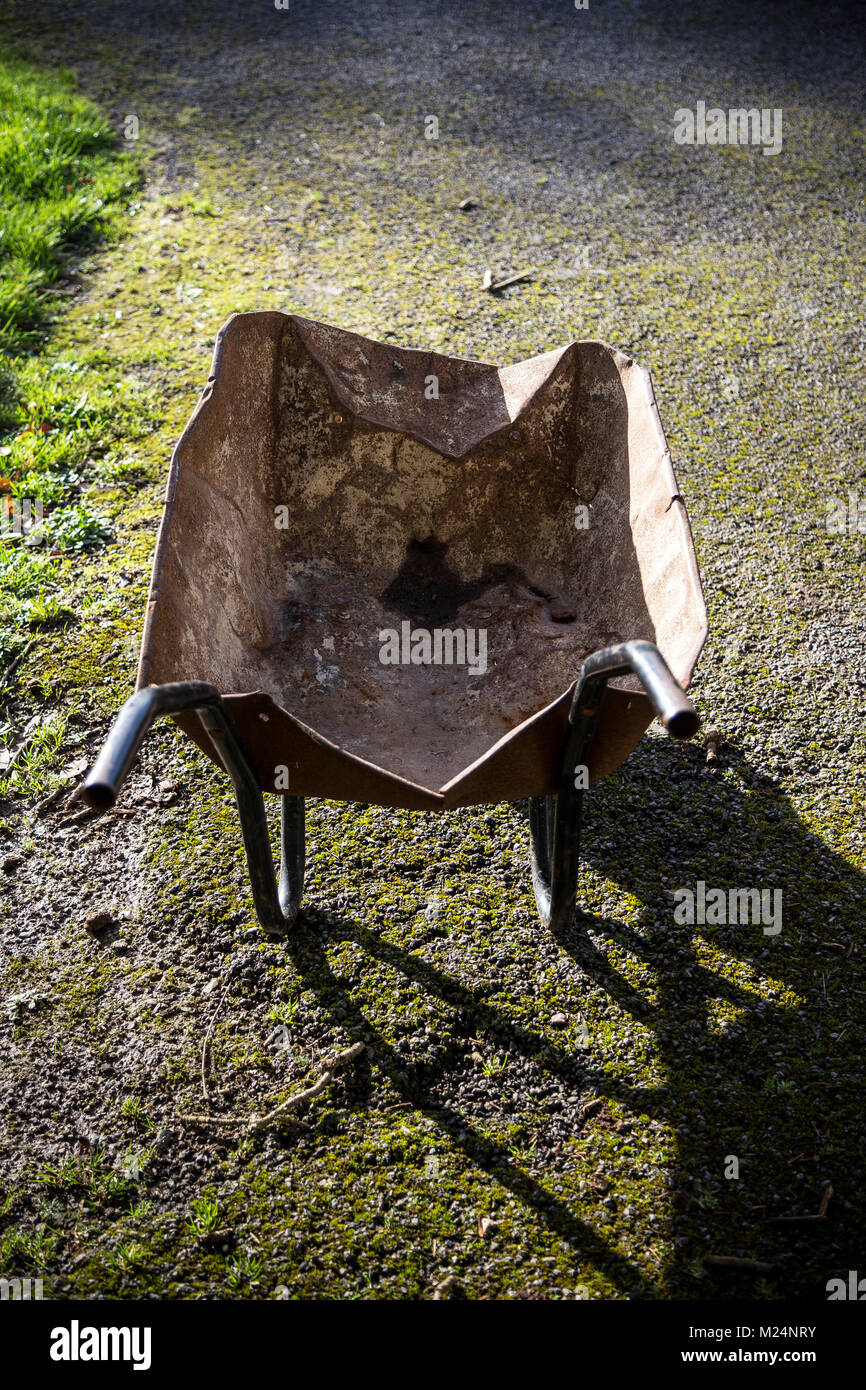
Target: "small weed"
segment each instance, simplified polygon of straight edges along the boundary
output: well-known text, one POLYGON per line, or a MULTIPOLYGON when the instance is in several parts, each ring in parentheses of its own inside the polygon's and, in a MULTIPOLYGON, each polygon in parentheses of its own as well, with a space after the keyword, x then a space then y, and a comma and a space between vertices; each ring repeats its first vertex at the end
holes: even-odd
POLYGON ((73 615, 70 609, 59 599, 53 596, 42 594, 25 604, 24 615, 30 627, 56 627, 71 619, 73 615))
POLYGON ((262 1257, 245 1252, 241 1252, 228 1262, 226 1277, 231 1288, 236 1291, 244 1287, 255 1287, 261 1283, 262 1257))
POLYGON ((507 1058, 494 1058, 483 1061, 482 1068, 482 1073, 488 1077, 495 1077, 500 1076, 507 1070, 507 1058))
POLYGON ((765 1079, 764 1086, 764 1090, 771 1094, 782 1094, 794 1090, 794 1082, 786 1079, 774 1076, 770 1076, 765 1079))
POLYGON ((36 1175, 35 1181, 50 1190, 65 1195, 80 1193, 88 1205, 98 1206, 121 1200, 128 1196, 134 1183, 138 1181, 143 1170, 152 1157, 155 1150, 148 1149, 136 1154, 130 1147, 116 1168, 111 1164, 104 1149, 100 1148, 55 1165, 48 1165, 36 1175))
POLYGON ((196 1237, 200 1237, 217 1228, 219 1220, 219 1205, 215 1200, 208 1198, 201 1198, 192 1203, 191 1215, 186 1222, 187 1229, 196 1237))
POLYGON ((34 1231, 26 1231, 19 1228, 13 1228, 0 1235, 0 1270, 8 1273, 23 1267, 27 1268, 46 1269, 53 1260, 60 1238, 59 1234, 50 1230, 43 1224, 34 1231))
POLYGON ((274 1022, 289 1025, 296 1021, 300 1008, 300 1001, 296 999, 285 1001, 280 1001, 273 1005, 269 1011, 268 1018, 274 1022))
POLYGON ((126 1098, 122 1104, 121 1109, 123 1115, 145 1130, 151 1130, 155 1128, 153 1120, 148 1116, 141 1098, 133 1095, 126 1098))
POLYGON ((145 1220, 152 1209, 153 1203, 146 1201, 139 1201, 130 1206, 128 1214, 131 1221, 136 1223, 145 1220))
POLYGON ((83 504, 79 503, 74 506, 56 509, 45 522, 45 533, 49 540, 56 548, 73 553, 80 553, 98 547, 112 538, 112 530, 109 524, 83 504))

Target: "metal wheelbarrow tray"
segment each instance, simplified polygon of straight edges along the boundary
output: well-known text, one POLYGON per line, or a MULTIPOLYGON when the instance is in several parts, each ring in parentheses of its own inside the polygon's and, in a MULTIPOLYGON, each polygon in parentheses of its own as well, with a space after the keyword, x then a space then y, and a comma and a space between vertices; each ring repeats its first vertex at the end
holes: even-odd
POLYGON ((684 693, 706 636, 706 615, 689 527, 647 372, 603 342, 581 341, 507 368, 379 343, 296 315, 262 312, 232 316, 217 338, 209 382, 174 452, 145 622, 136 692, 124 706, 85 784, 84 797, 98 810, 111 806, 152 720, 168 713, 234 780, 258 920, 270 931, 285 931, 299 913, 304 869, 304 796, 428 810, 529 798, 534 886, 542 919, 558 929, 569 921, 575 905, 582 792, 629 756, 656 713, 676 738, 694 734, 699 718, 684 693), (262 793, 282 795, 282 863, 276 883, 262 793))

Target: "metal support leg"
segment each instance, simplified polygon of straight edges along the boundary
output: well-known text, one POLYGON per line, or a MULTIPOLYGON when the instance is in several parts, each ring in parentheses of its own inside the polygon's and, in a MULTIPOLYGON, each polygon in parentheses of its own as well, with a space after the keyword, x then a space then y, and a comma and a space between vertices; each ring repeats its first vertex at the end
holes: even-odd
POLYGON ((149 727, 158 716, 195 710, 234 786, 256 914, 261 925, 271 933, 285 934, 297 919, 303 887, 305 855, 305 819, 304 798, 283 795, 281 813, 281 854, 279 887, 276 880, 263 794, 256 774, 244 752, 217 688, 200 682, 182 682, 142 688, 125 703, 84 783, 83 796, 88 805, 101 812, 112 807, 149 727))
POLYGON ((657 648, 647 641, 635 641, 600 649, 585 660, 575 687, 556 792, 551 796, 530 798, 529 814, 533 887, 542 923, 556 933, 570 926, 576 902, 579 866, 579 845, 587 758, 609 679, 629 672, 639 677, 655 711, 673 738, 689 738, 699 729, 699 716, 674 678, 657 648))

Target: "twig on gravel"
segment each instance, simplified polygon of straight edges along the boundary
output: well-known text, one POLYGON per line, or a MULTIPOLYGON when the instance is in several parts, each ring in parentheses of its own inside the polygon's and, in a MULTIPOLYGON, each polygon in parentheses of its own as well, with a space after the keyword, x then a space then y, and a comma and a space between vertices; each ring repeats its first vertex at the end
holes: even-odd
MULTIPOLYGON (((357 1042, 325 1063, 319 1076, 310 1086, 290 1097, 265 1115, 251 1118, 238 1115, 206 1115, 192 1114, 178 1117, 185 1123, 210 1123, 244 1128, 245 1135, 256 1134, 282 1118, 287 1112, 314 1098, 333 1081, 336 1071, 353 1061, 365 1051, 366 1043, 357 1042)), ((293 1119, 293 1123, 300 1124, 304 1122, 293 1119)))
POLYGON ((38 802, 34 810, 35 817, 42 817, 64 796, 68 789, 62 785, 58 787, 45 798, 38 802))
POLYGON ((232 977, 230 977, 212 1015, 203 1043, 201 1058, 201 1074, 203 1094, 206 1102, 210 1105, 210 1098, 207 1087, 206 1074, 206 1064, 207 1050, 218 1014, 224 1002, 232 982, 232 977))
POLYGON ((824 1214, 807 1214, 805 1215, 783 1216, 772 1218, 767 1218, 767 1224, 788 1224, 811 1223, 825 1220, 824 1214))
POLYGON ((827 1183, 822 1192, 818 1212, 813 1214, 790 1216, 782 1216, 768 1219, 768 1224, 785 1224, 818 1222, 825 1220, 828 1207, 834 1192, 833 1183, 827 1183))
POLYGON ((452 1289, 457 1285, 457 1279, 455 1273, 449 1273, 444 1279, 435 1286, 432 1295, 432 1301, 440 1301, 449 1294, 452 1289))
POLYGON ((12 660, 0 676, 0 694, 5 689, 10 678, 34 643, 35 639, 31 639, 12 660))
POLYGON ((99 813, 92 807, 86 807, 76 812, 62 817, 58 822, 58 826, 63 827, 69 825, 74 825, 81 824, 89 820, 99 813))
POLYGON ((315 1082, 305 1090, 297 1093, 257 1120, 251 1122, 247 1132, 254 1134, 269 1126, 275 1119, 288 1110, 292 1109, 311 1099, 327 1087, 332 1081, 337 1070, 359 1057, 366 1050, 364 1042, 357 1042, 330 1060, 315 1082))
POLYGON ((587 1103, 579 1112, 576 1118, 576 1124, 580 1125, 603 1104, 603 1098, 599 1097, 587 1103))
POLYGON ((234 1239, 234 1233, 232 1229, 228 1228, 220 1230, 215 1230, 200 1233, 197 1237, 199 1244, 207 1247, 232 1243, 234 1239))
POLYGON ((492 273, 488 269, 484 276, 482 288, 494 294, 516 283, 531 280, 533 272, 529 271, 521 272, 497 279, 493 277, 492 273))

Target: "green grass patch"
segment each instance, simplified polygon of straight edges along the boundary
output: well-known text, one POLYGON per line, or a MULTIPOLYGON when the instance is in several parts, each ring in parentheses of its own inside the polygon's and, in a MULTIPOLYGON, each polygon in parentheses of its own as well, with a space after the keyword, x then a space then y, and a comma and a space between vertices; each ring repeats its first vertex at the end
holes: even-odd
MULTIPOLYGON (((97 352, 51 359, 50 324, 58 315, 60 280, 68 279, 82 250, 117 234, 128 197, 140 181, 137 167, 93 103, 76 94, 72 74, 34 68, 0 50, 0 483, 0 684, 23 650, 46 633, 75 624, 79 607, 76 591, 82 557, 108 543, 115 536, 111 517, 125 493, 141 483, 139 461, 128 457, 129 442, 141 437, 149 426, 146 394, 134 378, 115 378, 97 352)), ((26 757, 42 757, 46 748, 31 748, 26 757)))
POLYGON ((46 316, 46 291, 65 274, 74 254, 111 231, 118 206, 136 185, 136 168, 131 158, 120 150, 115 136, 95 106, 75 93, 73 76, 65 71, 43 72, 0 52, 0 351, 19 352, 35 345, 34 333, 46 316))

